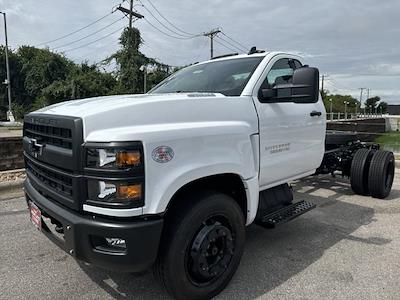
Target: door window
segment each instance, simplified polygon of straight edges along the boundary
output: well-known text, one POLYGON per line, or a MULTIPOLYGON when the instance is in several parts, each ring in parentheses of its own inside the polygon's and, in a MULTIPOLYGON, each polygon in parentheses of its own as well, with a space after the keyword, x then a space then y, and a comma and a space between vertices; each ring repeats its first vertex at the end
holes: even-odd
POLYGON ((261 87, 262 88, 271 88, 278 84, 286 84, 291 83, 293 75, 295 69, 301 67, 301 63, 297 60, 291 59, 281 59, 276 61, 269 72, 261 87))

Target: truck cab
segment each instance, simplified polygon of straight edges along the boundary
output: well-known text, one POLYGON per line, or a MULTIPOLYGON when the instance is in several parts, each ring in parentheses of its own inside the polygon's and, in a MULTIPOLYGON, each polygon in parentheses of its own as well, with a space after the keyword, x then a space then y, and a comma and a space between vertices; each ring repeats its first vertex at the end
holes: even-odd
MULTIPOLYGON (((246 225, 262 221, 266 213, 275 212, 291 204, 293 199, 287 182, 316 173, 323 159, 325 150, 326 114, 318 89, 319 75, 317 69, 306 66, 298 55, 253 50, 246 54, 223 57, 192 65, 177 72, 144 95, 120 95, 69 101, 53 105, 31 113, 25 117, 23 141, 27 175, 25 190, 32 222, 55 243, 76 259, 114 270, 130 272, 141 271, 153 266, 157 275, 170 294, 179 299, 205 299, 216 295, 227 285, 238 267, 244 246, 246 225)), ((303 204, 292 209, 297 212, 303 212, 313 207, 303 204)))

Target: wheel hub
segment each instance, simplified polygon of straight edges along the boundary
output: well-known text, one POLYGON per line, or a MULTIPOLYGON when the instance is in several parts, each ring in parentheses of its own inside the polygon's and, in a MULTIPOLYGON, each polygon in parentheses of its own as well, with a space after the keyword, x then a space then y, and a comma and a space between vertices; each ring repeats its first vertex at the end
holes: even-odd
POLYGON ((234 246, 232 234, 229 228, 218 222, 214 222, 211 224, 205 224, 197 234, 192 244, 190 252, 191 262, 189 268, 189 272, 195 280, 203 283, 207 282, 220 275, 226 270, 233 256, 234 250, 234 246))

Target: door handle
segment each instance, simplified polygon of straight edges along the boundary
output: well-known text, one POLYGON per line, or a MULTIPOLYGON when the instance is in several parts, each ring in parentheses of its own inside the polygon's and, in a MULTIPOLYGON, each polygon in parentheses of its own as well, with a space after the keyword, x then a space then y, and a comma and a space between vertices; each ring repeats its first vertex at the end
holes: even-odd
POLYGON ((322 114, 322 112, 317 111, 313 111, 311 112, 310 113, 311 118, 312 117, 317 116, 321 116, 322 114))

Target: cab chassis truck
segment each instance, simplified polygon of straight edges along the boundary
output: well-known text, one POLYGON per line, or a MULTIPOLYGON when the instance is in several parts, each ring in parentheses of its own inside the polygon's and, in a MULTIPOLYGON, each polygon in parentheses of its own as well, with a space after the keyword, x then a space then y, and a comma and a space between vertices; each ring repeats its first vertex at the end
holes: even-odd
POLYGON ((286 53, 261 51, 253 48, 248 54, 221 57, 187 67, 172 75, 146 94, 102 97, 70 101, 53 105, 31 113, 25 117, 23 143, 27 177, 24 186, 32 223, 53 242, 76 259, 102 267, 123 272, 140 272, 151 267, 168 292, 176 299, 208 299, 220 293, 228 284, 239 265, 245 242, 245 226, 255 223, 270 228, 289 221, 314 208, 314 204, 304 201, 294 201, 289 182, 315 174, 341 174, 350 178, 351 186, 355 193, 380 198, 388 197, 393 181, 395 166, 393 153, 379 150, 380 146, 360 141, 350 134, 326 132, 326 114, 319 90, 319 70, 303 64, 300 57, 286 53))

